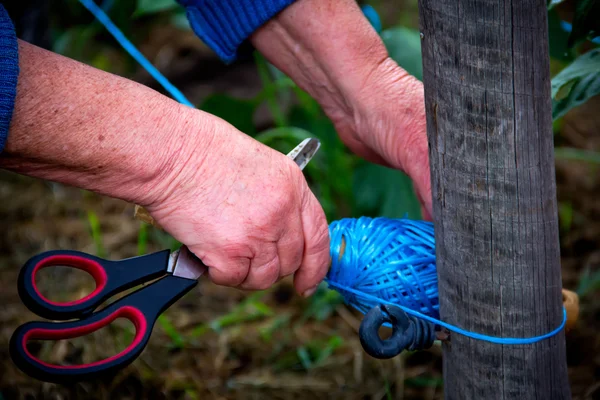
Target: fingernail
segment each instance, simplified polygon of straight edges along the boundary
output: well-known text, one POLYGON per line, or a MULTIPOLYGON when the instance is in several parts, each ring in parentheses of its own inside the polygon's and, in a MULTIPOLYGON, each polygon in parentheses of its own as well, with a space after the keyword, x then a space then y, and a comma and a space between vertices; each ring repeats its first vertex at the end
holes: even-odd
POLYGON ((305 292, 301 295, 306 298, 312 296, 316 291, 318 286, 316 286, 314 287, 309 289, 305 291, 305 292))

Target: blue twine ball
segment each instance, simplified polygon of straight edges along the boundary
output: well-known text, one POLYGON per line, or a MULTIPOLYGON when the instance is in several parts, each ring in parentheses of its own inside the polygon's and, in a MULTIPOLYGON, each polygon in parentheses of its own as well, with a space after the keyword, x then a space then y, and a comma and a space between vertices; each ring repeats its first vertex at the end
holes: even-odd
POLYGON ((347 304, 364 313, 383 302, 399 305, 435 318, 439 318, 439 301, 433 224, 429 222, 404 219, 376 218, 363 217, 356 219, 343 219, 329 224, 332 264, 326 279, 330 287, 340 293, 347 304))

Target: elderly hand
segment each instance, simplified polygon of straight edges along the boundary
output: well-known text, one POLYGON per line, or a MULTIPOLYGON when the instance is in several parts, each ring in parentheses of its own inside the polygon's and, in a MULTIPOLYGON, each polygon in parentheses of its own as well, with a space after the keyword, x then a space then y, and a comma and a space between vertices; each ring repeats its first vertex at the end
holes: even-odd
POLYGON ((181 105, 139 84, 98 70, 23 42, 19 42, 20 75, 15 109, 5 150, 0 158, 0 167, 27 175, 60 182, 118 198, 144 206, 164 229, 185 245, 208 265, 210 277, 215 283, 247 289, 265 289, 284 276, 295 274, 295 288, 303 295, 310 295, 325 276, 329 265, 329 234, 324 212, 310 190, 298 166, 286 156, 261 144, 222 120, 204 112, 181 105))
POLYGON ((152 189, 152 198, 146 207, 158 224, 187 246, 209 267, 210 279, 218 284, 254 290, 268 288, 282 278, 295 273, 295 286, 297 291, 306 296, 310 295, 325 276, 329 265, 329 236, 328 227, 323 210, 308 186, 298 166, 286 156, 263 145, 234 128, 226 122, 214 118, 214 128, 207 132, 206 121, 199 118, 198 122, 204 125, 203 137, 196 143, 192 142, 180 149, 166 169, 172 171, 152 189))
POLYGON ((422 204, 425 218, 430 218, 432 206, 423 89, 422 84, 399 67, 389 56, 383 43, 354 0, 297 0, 255 33, 251 39, 255 47, 280 69, 317 100, 334 123, 341 138, 351 150, 371 161, 402 170, 411 177, 422 204))

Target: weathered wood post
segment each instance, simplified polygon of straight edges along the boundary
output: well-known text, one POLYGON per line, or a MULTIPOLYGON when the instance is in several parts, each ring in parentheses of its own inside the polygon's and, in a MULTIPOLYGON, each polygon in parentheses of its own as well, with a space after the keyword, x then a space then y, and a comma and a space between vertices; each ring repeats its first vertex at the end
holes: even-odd
MULTIPOLYGON (((495 336, 526 337, 547 333, 557 327, 562 319, 561 279, 552 126, 546 2, 542 0, 419 0, 428 131, 434 205, 441 314, 444 320, 470 330, 495 336)), ((533 345, 497 345, 453 334, 449 345, 444 345, 444 378, 446 399, 570 399, 564 338, 562 333, 533 345)))

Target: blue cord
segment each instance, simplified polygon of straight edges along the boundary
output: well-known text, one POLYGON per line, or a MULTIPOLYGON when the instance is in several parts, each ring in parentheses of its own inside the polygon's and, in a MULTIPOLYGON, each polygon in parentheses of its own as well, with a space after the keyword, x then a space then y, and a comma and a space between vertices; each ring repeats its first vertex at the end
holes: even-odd
POLYGON ((344 219, 331 223, 330 228, 332 266, 325 280, 329 286, 339 292, 343 297, 345 302, 364 314, 377 305, 385 304, 399 307, 407 313, 471 338, 498 344, 514 345, 535 343, 553 336, 564 328, 567 318, 566 311, 563 306, 563 320, 557 328, 544 335, 525 338, 502 338, 472 332, 439 320, 439 300, 437 274, 435 263, 435 248, 433 224, 429 222, 404 219, 374 218, 362 217, 357 219, 344 219))
MULTIPOLYGON (((554 336, 565 327, 567 315, 563 308, 563 320, 559 327, 544 335, 527 338, 500 338, 471 332, 439 320, 439 305, 433 224, 423 221, 412 221, 405 219, 368 218, 364 217, 357 219, 345 219, 333 222, 330 226, 332 265, 326 280, 330 287, 341 293, 347 303, 364 314, 376 305, 385 304, 398 306, 407 313, 471 338, 499 344, 530 344, 554 336), (345 240, 345 250, 341 257, 342 241, 345 240)), ((179 102, 190 107, 194 107, 192 103, 155 68, 123 34, 112 22, 105 12, 91 0, 79 0, 106 28, 129 54, 144 68, 179 102)))
POLYGON ((167 78, 162 75, 124 35, 114 24, 102 9, 95 4, 93 0, 79 0, 81 4, 85 7, 95 16, 97 20, 103 24, 125 50, 160 84, 179 102, 190 107, 196 108, 174 85, 169 82, 167 78))

